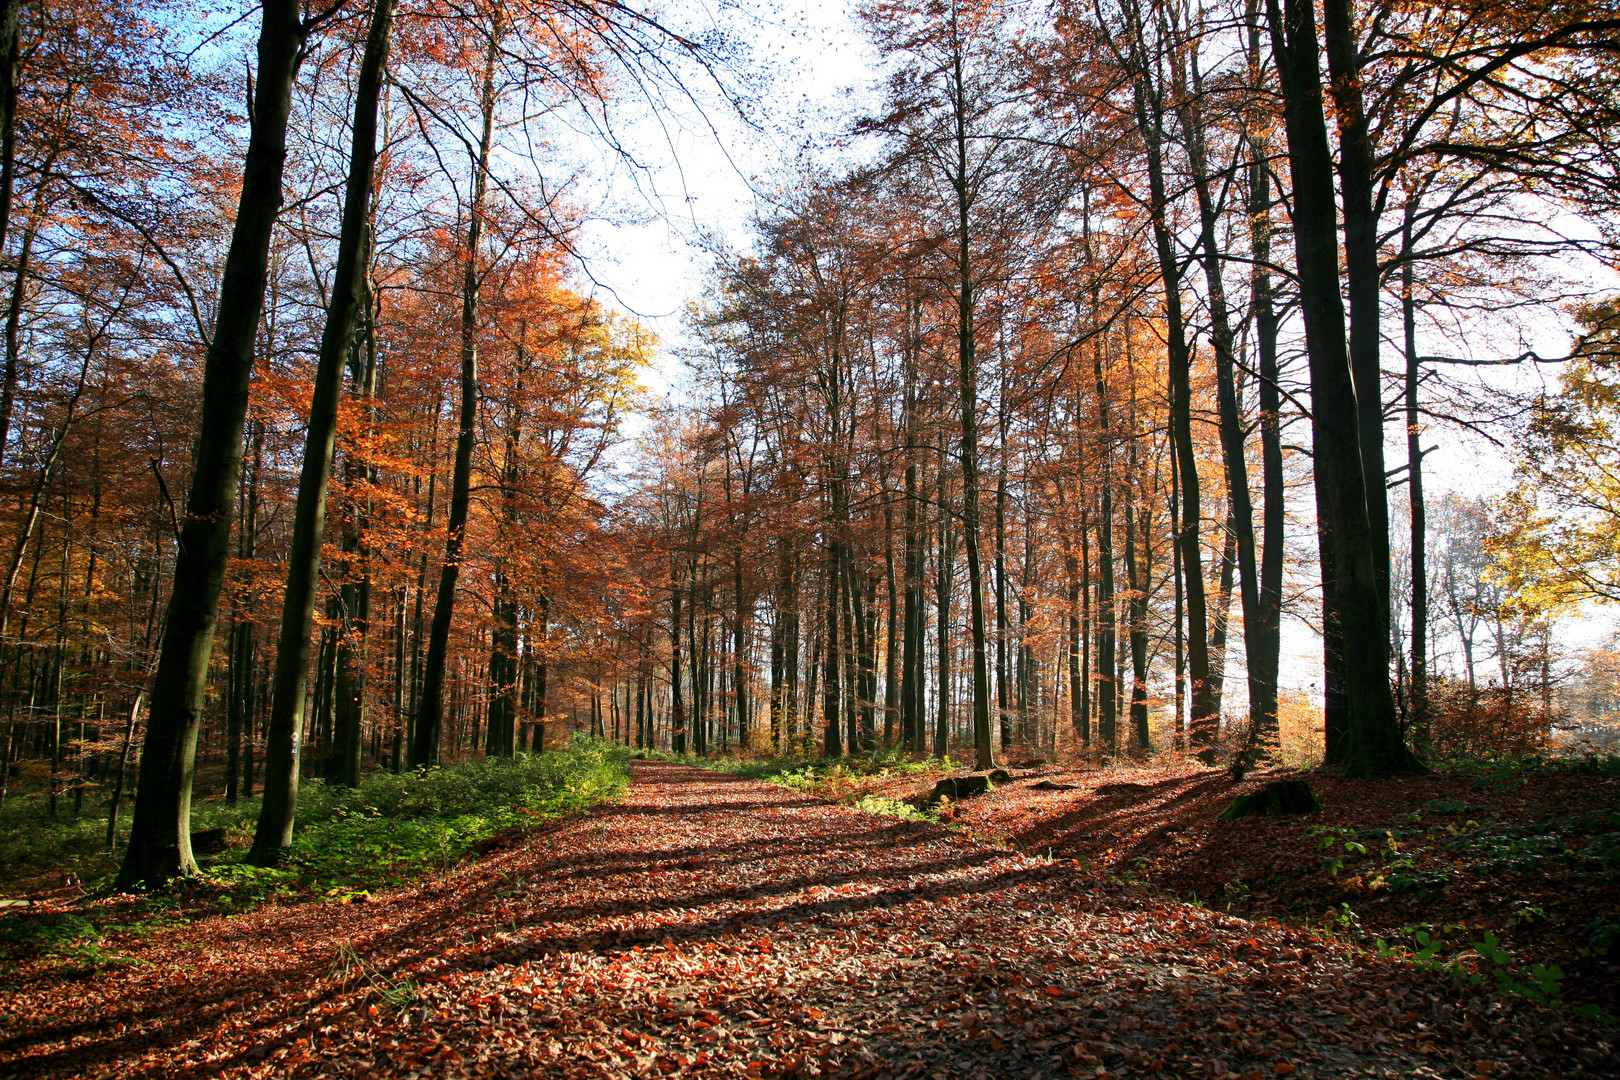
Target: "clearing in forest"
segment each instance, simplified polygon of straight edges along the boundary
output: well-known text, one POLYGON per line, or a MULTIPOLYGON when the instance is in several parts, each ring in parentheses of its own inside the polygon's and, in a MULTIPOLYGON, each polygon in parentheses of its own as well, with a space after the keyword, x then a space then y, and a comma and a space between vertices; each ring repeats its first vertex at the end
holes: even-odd
POLYGON ((152 937, 125 965, 81 981, 46 973, 0 994, 0 1077, 19 1076, 849 1076, 1611 1076, 1618 1066, 1609 1029, 1565 1013, 1490 995, 1288 929, 1167 901, 1061 862, 1033 858, 924 823, 900 821, 822 802, 787 789, 677 765, 643 762, 625 801, 554 827, 475 864, 360 904, 315 903, 206 920, 152 937))

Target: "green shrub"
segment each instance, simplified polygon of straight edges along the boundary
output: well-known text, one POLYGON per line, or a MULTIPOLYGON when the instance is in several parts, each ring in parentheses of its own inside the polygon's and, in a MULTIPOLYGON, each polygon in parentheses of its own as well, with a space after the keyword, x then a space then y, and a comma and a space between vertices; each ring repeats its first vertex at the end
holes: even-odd
MULTIPOLYGON (((0 964, 41 954, 99 965, 117 958, 101 950, 108 937, 139 937, 198 915, 240 912, 274 900, 321 897, 344 903, 454 865, 477 843, 504 830, 578 812, 620 796, 628 781, 628 750, 600 740, 582 739, 565 748, 541 754, 465 762, 401 775, 375 774, 353 790, 310 781, 300 791, 297 823, 288 859, 280 867, 259 867, 243 862, 260 801, 199 803, 193 816, 193 829, 224 828, 233 848, 201 862, 201 876, 133 902, 99 903, 93 895, 68 914, 21 911, 0 921, 0 964)), ((66 839, 82 845, 105 829, 105 819, 61 822, 7 808, 7 825, 4 852, 79 873, 86 887, 106 889, 116 869, 116 859, 97 849, 87 853, 63 845, 66 839)))

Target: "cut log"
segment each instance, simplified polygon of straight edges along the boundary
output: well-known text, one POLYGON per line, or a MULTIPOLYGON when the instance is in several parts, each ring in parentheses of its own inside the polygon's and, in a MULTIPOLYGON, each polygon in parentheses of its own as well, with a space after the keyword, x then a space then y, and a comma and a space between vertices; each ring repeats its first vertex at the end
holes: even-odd
POLYGON ((1296 779, 1271 782, 1260 791, 1238 795, 1218 817, 1224 819, 1255 815, 1276 816, 1317 812, 1323 809, 1306 780, 1296 779))
POLYGON ((224 828, 215 828, 191 832, 190 842, 193 855, 203 855, 216 854, 226 849, 226 832, 224 828))

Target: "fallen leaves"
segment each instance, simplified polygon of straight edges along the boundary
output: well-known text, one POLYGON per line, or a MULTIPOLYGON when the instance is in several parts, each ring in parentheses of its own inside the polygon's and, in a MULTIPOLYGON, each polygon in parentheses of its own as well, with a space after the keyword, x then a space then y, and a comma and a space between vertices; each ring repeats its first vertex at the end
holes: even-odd
POLYGON ((644 763, 625 802, 442 877, 351 905, 313 905, 208 921, 155 936, 136 956, 142 963, 80 983, 46 977, 5 992, 0 1009, 0 1076, 472 1077, 1057 1075, 1107 1076, 1471 1075, 1486 1031, 1499 1075, 1601 1074, 1617 1066, 1606 1031, 1549 1012, 1515 1025, 1500 1001, 1449 997, 1450 987, 1293 930, 1173 903, 1080 870, 918 824, 816 804, 786 789, 699 774, 683 767, 644 763))

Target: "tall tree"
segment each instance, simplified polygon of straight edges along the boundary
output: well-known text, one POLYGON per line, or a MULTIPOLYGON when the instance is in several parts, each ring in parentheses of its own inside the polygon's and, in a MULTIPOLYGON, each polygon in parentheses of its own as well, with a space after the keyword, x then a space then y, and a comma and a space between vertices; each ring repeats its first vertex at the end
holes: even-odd
MULTIPOLYGON (((356 81, 349 168, 326 323, 321 338, 298 489, 272 687, 272 705, 266 741, 264 798, 249 858, 261 866, 281 862, 291 845, 297 805, 299 735, 303 731, 312 625, 345 371, 366 292, 369 221, 372 215, 379 104, 391 38, 394 0, 374 0, 356 81)), ((348 732, 342 778, 351 785, 359 783, 360 732, 348 732)))
POLYGON ((228 251, 204 367, 203 404, 170 601, 164 618, 163 643, 154 678, 130 840, 117 880, 120 888, 158 884, 196 870, 190 842, 190 808, 197 739, 215 630, 243 449, 243 434, 255 339, 263 307, 270 238, 281 203, 292 86, 311 33, 340 10, 334 6, 303 20, 296 0, 263 0, 250 134, 236 219, 228 251))

